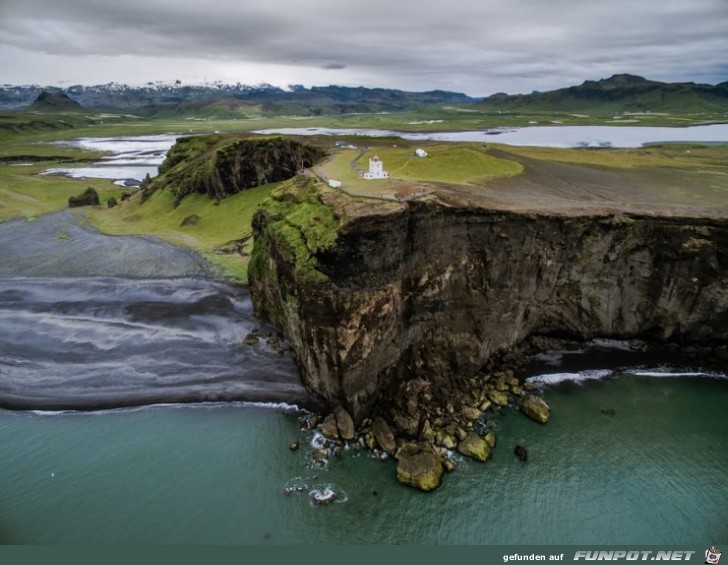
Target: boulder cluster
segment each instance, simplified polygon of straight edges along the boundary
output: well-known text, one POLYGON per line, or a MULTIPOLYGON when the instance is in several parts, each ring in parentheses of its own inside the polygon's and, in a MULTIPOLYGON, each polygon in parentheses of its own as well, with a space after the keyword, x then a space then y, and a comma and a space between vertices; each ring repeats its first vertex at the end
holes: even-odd
MULTIPOLYGON (((307 420, 307 426, 318 428, 326 440, 324 446, 317 448, 313 454, 314 459, 321 460, 338 453, 345 442, 354 442, 364 448, 380 454, 382 458, 393 457, 397 460, 397 478, 399 482, 424 491, 431 491, 440 486, 444 473, 456 469, 454 453, 482 462, 487 461, 496 445, 493 417, 507 406, 519 410, 534 421, 544 424, 549 420, 550 410, 545 401, 533 393, 533 386, 529 383, 522 383, 511 370, 476 376, 464 383, 431 382, 420 377, 402 382, 380 402, 371 418, 366 418, 357 426, 348 411, 341 405, 324 417, 313 416, 307 420)), ((517 445, 516 456, 525 462, 525 448, 517 445)))

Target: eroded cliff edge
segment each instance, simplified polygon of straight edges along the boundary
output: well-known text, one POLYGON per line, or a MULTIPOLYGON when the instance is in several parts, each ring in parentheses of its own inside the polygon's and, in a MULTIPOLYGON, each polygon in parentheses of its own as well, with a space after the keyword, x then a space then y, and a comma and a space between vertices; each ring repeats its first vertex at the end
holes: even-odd
POLYGON ((452 205, 436 198, 398 202, 356 200, 324 188, 312 178, 299 177, 278 190, 254 220, 256 243, 251 262, 250 281, 256 314, 278 325, 292 344, 305 385, 333 406, 344 405, 358 422, 370 415, 384 392, 395 394, 402 380, 466 380, 497 354, 536 334, 588 339, 602 337, 719 345, 728 343, 728 219, 634 215, 604 211, 573 213, 517 212, 474 205, 452 205))

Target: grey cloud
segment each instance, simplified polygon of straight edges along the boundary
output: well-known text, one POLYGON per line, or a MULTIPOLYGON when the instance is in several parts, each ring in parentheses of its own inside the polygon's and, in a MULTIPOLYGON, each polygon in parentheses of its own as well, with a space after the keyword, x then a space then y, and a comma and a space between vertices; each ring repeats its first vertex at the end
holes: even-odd
MULTIPOLYGON (((417 89, 439 88, 443 84, 464 84, 472 94, 487 94, 506 85, 542 89, 572 84, 573 77, 602 78, 594 73, 632 72, 663 80, 705 80, 725 70, 724 55, 728 50, 728 4, 723 0, 663 0, 659 3, 629 0, 598 2, 583 0, 471 0, 433 1, 371 0, 365 4, 326 0, 269 0, 263 3, 225 0, 204 4, 196 0, 129 0, 113 3, 102 0, 11 0, 4 2, 0 18, 0 44, 31 52, 74 56, 131 54, 141 57, 235 61, 357 72, 363 77, 380 77, 381 83, 417 89)), ((11 62, 2 61, 0 69, 13 67, 11 62)))

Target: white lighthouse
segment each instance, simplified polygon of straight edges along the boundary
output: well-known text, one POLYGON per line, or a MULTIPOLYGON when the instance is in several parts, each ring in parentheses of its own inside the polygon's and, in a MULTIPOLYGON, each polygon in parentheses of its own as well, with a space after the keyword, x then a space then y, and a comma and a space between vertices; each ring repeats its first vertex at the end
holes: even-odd
POLYGON ((388 172, 383 169, 383 163, 376 154, 375 156, 369 159, 369 171, 363 173, 362 177, 367 180, 380 179, 385 179, 389 177, 388 172))

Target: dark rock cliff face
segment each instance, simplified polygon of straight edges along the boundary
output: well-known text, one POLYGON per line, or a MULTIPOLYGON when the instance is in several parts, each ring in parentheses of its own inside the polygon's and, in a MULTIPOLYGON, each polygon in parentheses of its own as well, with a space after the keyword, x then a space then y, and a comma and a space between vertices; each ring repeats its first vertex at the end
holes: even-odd
POLYGON ((255 312, 280 326, 293 345, 304 383, 333 406, 343 404, 359 422, 368 415, 384 391, 395 390, 400 378, 472 375, 494 355, 535 334, 587 339, 598 337, 634 338, 691 343, 728 343, 728 221, 616 215, 570 216, 516 213, 473 208, 452 208, 432 202, 411 201, 375 213, 342 219, 335 245, 314 255, 321 277, 304 276, 291 259, 286 243, 274 235, 265 207, 255 219, 257 265, 250 275, 255 312))

